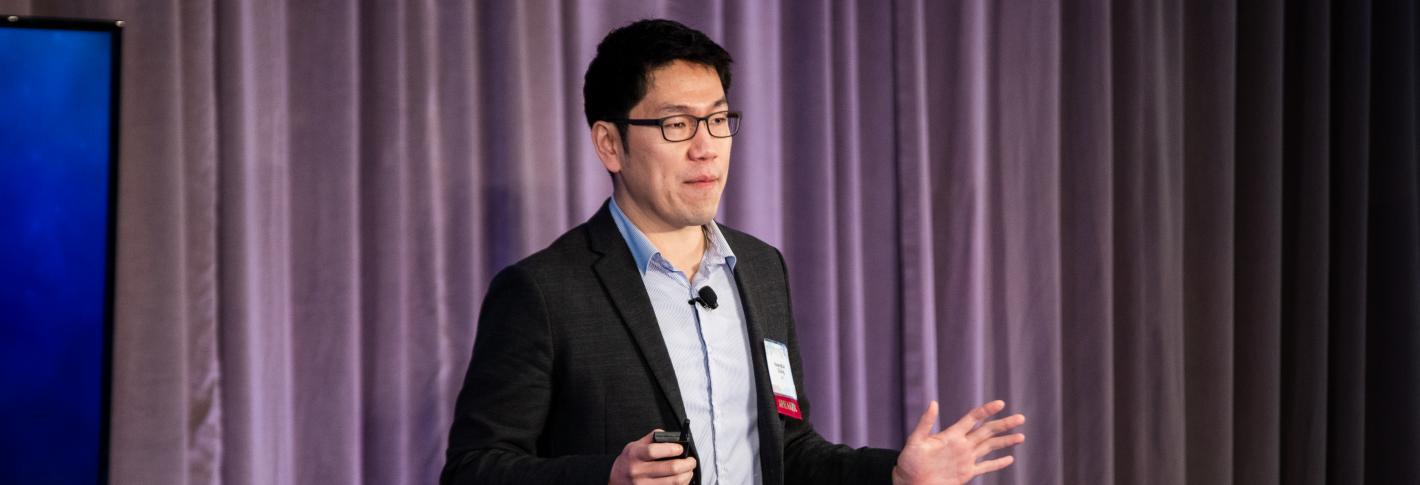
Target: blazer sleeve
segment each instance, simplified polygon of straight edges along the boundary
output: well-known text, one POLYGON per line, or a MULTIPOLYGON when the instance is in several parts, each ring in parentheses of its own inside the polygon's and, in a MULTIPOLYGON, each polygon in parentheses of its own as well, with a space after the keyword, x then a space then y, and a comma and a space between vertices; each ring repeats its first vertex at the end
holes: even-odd
POLYGON ((522 483, 585 483, 606 484, 615 455, 581 455, 554 457, 538 457, 538 439, 544 433, 553 394, 553 364, 556 351, 546 303, 534 277, 518 264, 502 270, 492 281, 481 311, 473 353, 456 405, 441 481, 444 485, 522 483))
MULTIPOLYGON (((801 371, 803 367, 792 317, 792 301, 789 305, 790 322, 787 343, 796 387, 800 394, 799 404, 804 420, 785 419, 784 438, 785 483, 790 484, 890 484, 892 471, 900 452, 896 450, 865 447, 856 449, 843 445, 829 442, 815 431, 810 420, 812 407, 805 388, 801 371)), ((789 300, 787 268, 780 253, 776 250, 785 283, 785 299, 789 300)))

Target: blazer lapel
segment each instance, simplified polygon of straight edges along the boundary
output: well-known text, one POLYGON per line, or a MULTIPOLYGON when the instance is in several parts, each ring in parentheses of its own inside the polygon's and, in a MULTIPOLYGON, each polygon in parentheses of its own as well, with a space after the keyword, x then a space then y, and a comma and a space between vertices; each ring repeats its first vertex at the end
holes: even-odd
MULTIPOLYGON (((772 288, 764 283, 772 280, 759 273, 774 266, 758 260, 763 254, 744 254, 736 252, 742 259, 736 264, 734 273, 742 306, 744 310, 754 370, 758 407, 758 417, 762 474, 762 482, 766 484, 783 483, 783 451, 784 441, 782 424, 779 420, 767 367, 764 346, 765 333, 762 326, 768 323, 760 319, 765 315, 765 301, 759 300, 781 294, 785 288, 772 288)), ((727 233, 727 240, 734 249, 734 241, 730 241, 727 233)))
POLYGON ((610 214, 609 206, 605 203, 587 224, 590 248, 603 256, 593 264, 595 272, 637 345, 661 390, 668 401, 675 415, 676 427, 685 419, 686 414, 675 373, 650 300, 629 249, 610 214))

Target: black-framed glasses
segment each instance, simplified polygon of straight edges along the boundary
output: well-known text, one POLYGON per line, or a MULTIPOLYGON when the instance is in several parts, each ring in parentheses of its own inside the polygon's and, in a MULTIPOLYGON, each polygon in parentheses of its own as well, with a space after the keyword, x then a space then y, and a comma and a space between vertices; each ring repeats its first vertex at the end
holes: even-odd
POLYGON ((641 126, 659 126, 664 139, 669 142, 678 142, 688 140, 694 137, 702 121, 704 122, 710 135, 717 138, 726 138, 734 136, 739 130, 741 118, 741 113, 736 111, 719 111, 703 117, 697 117, 686 114, 674 115, 656 119, 632 119, 628 118, 607 120, 613 122, 641 126))

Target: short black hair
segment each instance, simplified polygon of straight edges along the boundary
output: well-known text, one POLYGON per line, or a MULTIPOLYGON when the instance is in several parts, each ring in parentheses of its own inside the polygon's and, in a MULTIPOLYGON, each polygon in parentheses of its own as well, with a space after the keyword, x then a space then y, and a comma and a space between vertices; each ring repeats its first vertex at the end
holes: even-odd
MULTIPOLYGON (((630 110, 643 99, 646 93, 649 73, 676 60, 682 60, 714 68, 727 94, 731 85, 731 55, 703 33, 675 21, 660 19, 643 19, 612 31, 598 44, 596 56, 589 65, 584 76, 583 94, 585 116, 590 127, 598 121, 626 118, 630 110)), ((624 139, 626 126, 618 123, 624 139)))

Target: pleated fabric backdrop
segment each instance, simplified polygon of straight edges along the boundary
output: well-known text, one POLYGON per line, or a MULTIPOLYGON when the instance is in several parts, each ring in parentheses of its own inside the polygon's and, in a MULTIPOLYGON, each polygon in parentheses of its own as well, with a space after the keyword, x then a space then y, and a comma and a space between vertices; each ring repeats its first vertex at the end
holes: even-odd
POLYGON ((930 398, 952 416, 994 397, 1030 417, 1015 466, 980 483, 1203 484, 1416 483, 1420 476, 1413 437, 1420 434, 1420 202, 1417 7, 1410 1, 916 0, 841 2, 755 1, 279 1, 0 0, 0 13, 126 19, 118 290, 111 475, 114 483, 181 484, 434 483, 486 283, 493 273, 588 217, 610 193, 609 180, 592 154, 581 110, 581 74, 604 33, 639 17, 669 17, 706 31, 736 56, 732 105, 746 114, 720 219, 781 247, 788 261, 814 421, 825 436, 851 444, 896 447, 930 398))

